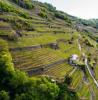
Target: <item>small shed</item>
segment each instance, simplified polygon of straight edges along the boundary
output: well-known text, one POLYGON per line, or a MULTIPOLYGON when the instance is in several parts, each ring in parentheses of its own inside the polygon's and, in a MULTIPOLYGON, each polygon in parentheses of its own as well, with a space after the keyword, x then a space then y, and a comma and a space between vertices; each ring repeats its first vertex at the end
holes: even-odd
POLYGON ((79 58, 77 54, 73 54, 70 58, 70 62, 68 63, 73 64, 74 64, 78 61, 78 57, 79 58))
POLYGON ((73 61, 78 59, 78 55, 74 54, 71 56, 71 60, 73 60, 73 61))

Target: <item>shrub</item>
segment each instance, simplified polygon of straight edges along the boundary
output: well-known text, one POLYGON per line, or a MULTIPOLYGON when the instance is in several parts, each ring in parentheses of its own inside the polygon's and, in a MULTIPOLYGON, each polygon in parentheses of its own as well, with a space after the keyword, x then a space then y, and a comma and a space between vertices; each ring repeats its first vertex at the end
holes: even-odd
POLYGON ((70 85, 72 81, 72 78, 67 75, 65 77, 64 83, 67 83, 65 84, 70 85))
POLYGON ((38 15, 42 17, 43 18, 48 18, 47 14, 46 13, 41 11, 38 15))
POLYGON ((31 9, 34 8, 33 2, 30 0, 22 0, 24 1, 20 0, 11 0, 20 6, 27 9, 31 9))
POLYGON ((55 12, 55 17, 59 18, 60 19, 64 20, 68 23, 69 27, 72 23, 70 19, 66 16, 58 12, 55 12))
POLYGON ((26 13, 21 13, 20 16, 24 18, 28 18, 30 16, 26 13))
POLYGON ((57 100, 79 100, 78 96, 76 92, 69 89, 68 87, 70 84, 72 80, 69 76, 66 76, 65 79, 66 80, 62 83, 60 83, 58 84, 60 89, 59 94, 57 100), (69 79, 69 80, 68 81, 68 79, 69 79))
POLYGON ((56 7, 54 7, 50 4, 46 3, 44 3, 46 8, 50 11, 55 12, 56 11, 56 7))
POLYGON ((7 92, 3 90, 1 91, 0 92, 0 100, 10 100, 8 92, 7 92))
POLYGON ((55 17, 59 18, 64 20, 65 19, 64 15, 60 14, 59 12, 55 12, 55 17))
POLYGON ((13 7, 12 7, 8 4, 2 1, 0 1, 0 7, 1 11, 8 12, 15 10, 14 9, 13 7))
POLYGON ((14 8, 15 7, 11 5, 2 1, 0 1, 0 8, 2 12, 14 12, 18 14, 22 17, 27 18, 29 17, 28 13, 22 11, 18 11, 18 10, 14 8))
POLYGON ((34 6, 31 2, 25 2, 26 7, 27 9, 31 9, 35 7, 34 6))

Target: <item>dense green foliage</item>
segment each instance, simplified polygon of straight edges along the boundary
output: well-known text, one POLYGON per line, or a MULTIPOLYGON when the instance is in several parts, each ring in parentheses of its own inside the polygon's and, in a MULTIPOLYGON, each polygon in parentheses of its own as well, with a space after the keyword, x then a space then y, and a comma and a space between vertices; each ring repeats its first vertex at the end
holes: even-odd
POLYGON ((59 95, 57 99, 58 100, 79 100, 79 99, 75 91, 68 89, 68 86, 71 84, 72 80, 70 76, 69 78, 68 74, 65 78, 64 82, 60 84, 58 84, 60 89, 59 95))
POLYGON ((16 3, 20 6, 27 9, 31 9, 35 7, 34 6, 32 0, 11 0, 16 3))
POLYGON ((47 18, 47 14, 46 13, 41 11, 38 15, 42 17, 43 18, 47 18))
POLYGON ((76 92, 69 90, 67 85, 64 83, 63 83, 59 86, 61 91, 60 92, 57 100, 79 100, 78 96, 77 96, 76 92))
POLYGON ((72 23, 70 19, 65 15, 63 15, 63 14, 59 12, 55 12, 55 17, 56 17, 65 21, 67 21, 71 26, 72 23))
POLYGON ((0 7, 1 11, 6 12, 14 11, 15 9, 8 4, 3 2, 4 1, 0 1, 0 7))
POLYGON ((53 12, 56 11, 56 7, 54 7, 50 4, 46 3, 44 3, 45 6, 48 10, 53 12))
POLYGON ((27 18, 28 18, 28 13, 26 12, 22 12, 21 10, 17 9, 13 6, 4 0, 5 1, 2 1, 0 0, 0 8, 1 12, 12 12, 17 14, 22 17, 27 18))
POLYGON ((0 90, 0 100, 9 100, 9 96, 8 92, 4 91, 3 89, 1 92, 0 90))

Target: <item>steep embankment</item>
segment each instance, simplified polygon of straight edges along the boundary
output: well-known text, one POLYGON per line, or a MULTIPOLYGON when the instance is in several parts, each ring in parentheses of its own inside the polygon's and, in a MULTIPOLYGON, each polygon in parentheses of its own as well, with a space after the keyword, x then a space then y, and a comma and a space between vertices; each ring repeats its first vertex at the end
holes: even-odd
POLYGON ((10 0, 0 0, 0 24, 0 39, 1 39, 5 40, 8 45, 8 49, 11 54, 15 70, 20 70, 17 76, 13 76, 13 81, 15 78, 15 82, 9 83, 11 88, 12 90, 9 90, 9 95, 12 96, 12 93, 13 95, 12 99, 13 98, 26 98, 31 97, 30 100, 32 100, 33 96, 35 96, 37 100, 50 100, 50 96, 54 100, 58 97, 58 100, 65 100, 67 99, 74 100, 73 98, 77 99, 76 94, 78 95, 80 99, 85 99, 90 100, 90 98, 95 98, 95 100, 97 100, 97 96, 98 94, 97 90, 96 85, 94 82, 96 76, 93 76, 91 72, 88 68, 93 69, 93 64, 97 65, 97 59, 96 54, 98 53, 97 46, 97 41, 96 43, 97 38, 95 34, 93 38, 93 35, 89 33, 90 28, 91 30, 91 31, 96 28, 91 28, 92 26, 85 23, 83 24, 84 20, 71 16, 63 12, 59 11, 57 11, 55 7, 54 7, 50 4, 38 2, 39 1, 23 0, 10 0), (78 56, 78 60, 74 63, 70 65, 70 59, 74 54, 78 56), (24 75, 25 74, 20 75, 21 71, 23 71, 29 75, 31 80, 32 81, 28 82, 28 78, 22 79, 23 77, 22 76, 28 77, 24 75), (85 62, 83 62, 83 53, 85 53, 87 57, 85 57, 85 62), (55 82, 59 82, 60 86, 58 86, 55 82), (17 91, 13 93, 11 92, 13 90, 17 91), (19 95, 19 91, 21 91, 21 95, 19 95), (43 78, 43 76, 47 77, 49 78, 43 78), (23 82, 19 83, 18 82, 18 81, 22 81, 23 82), (54 89, 55 85, 56 87, 55 91, 54 89), (49 92, 47 94, 47 88, 49 92), (19 88, 20 89, 18 91, 17 88, 19 88), (78 23, 80 23, 79 25, 78 27, 78 23), (27 87, 27 85, 29 86, 31 87, 27 87), (24 93, 24 97, 23 95, 22 93, 24 93), (33 88, 35 91, 34 93, 33 88), (35 89, 36 86, 37 89, 35 89), (86 70, 85 68, 86 65, 86 70), (34 80, 31 79, 33 78, 34 80), (93 86, 88 86, 91 85, 93 86), (67 96, 64 95, 66 94, 67 96))

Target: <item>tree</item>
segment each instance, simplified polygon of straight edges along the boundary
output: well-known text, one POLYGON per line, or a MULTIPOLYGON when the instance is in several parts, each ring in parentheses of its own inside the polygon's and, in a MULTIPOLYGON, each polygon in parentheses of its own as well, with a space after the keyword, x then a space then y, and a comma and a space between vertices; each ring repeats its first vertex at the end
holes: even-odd
POLYGON ((42 17, 43 18, 47 18, 48 17, 46 13, 41 11, 38 15, 42 17))
POLYGON ((0 92, 0 100, 10 100, 8 92, 7 92, 3 90, 1 91, 0 92))
POLYGON ((65 84, 70 85, 72 81, 72 78, 67 75, 65 77, 64 83, 67 83, 65 84))
POLYGON ((73 90, 69 89, 68 87, 71 83, 72 82, 72 78, 67 75, 66 77, 65 75, 65 79, 63 83, 59 83, 58 85, 60 89, 59 94, 57 100, 79 100, 77 93, 73 90))

